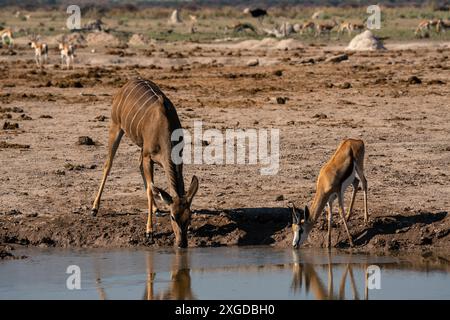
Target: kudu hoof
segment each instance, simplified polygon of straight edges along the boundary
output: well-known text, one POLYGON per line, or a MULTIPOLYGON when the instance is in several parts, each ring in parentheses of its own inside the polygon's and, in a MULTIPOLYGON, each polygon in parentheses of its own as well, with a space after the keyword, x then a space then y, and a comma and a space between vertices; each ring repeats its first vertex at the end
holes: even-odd
POLYGON ((96 217, 98 212, 98 209, 94 208, 91 210, 91 215, 94 217, 96 217))

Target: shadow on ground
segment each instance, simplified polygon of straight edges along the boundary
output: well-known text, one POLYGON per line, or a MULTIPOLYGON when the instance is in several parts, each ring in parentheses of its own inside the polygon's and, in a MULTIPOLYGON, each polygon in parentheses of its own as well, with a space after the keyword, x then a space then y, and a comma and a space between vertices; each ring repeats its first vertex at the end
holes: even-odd
POLYGON ((222 211, 203 210, 195 212, 198 215, 209 215, 221 217, 228 222, 215 224, 207 223, 193 231, 194 236, 203 237, 211 237, 219 235, 223 236, 231 233, 238 229, 242 232, 237 242, 238 245, 267 245, 276 242, 273 238, 274 234, 285 228, 290 222, 290 209, 281 207, 271 208, 263 207, 261 208, 240 208, 222 211))
POLYGON ((373 238, 378 235, 384 235, 400 233, 409 231, 409 229, 415 225, 419 225, 421 227, 443 220, 448 214, 447 212, 438 212, 436 213, 425 212, 419 213, 410 216, 400 215, 393 215, 375 218, 371 225, 356 236, 354 236, 354 244, 358 246, 365 245, 373 238))

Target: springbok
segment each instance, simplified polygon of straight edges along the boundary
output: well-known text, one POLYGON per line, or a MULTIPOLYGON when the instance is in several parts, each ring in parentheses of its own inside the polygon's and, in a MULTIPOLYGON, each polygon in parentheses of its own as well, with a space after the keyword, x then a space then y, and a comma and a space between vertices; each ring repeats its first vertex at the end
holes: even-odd
POLYGON ((175 235, 175 242, 178 247, 187 247, 187 231, 191 218, 191 212, 190 208, 193 199, 198 189, 198 178, 194 175, 188 191, 185 195, 184 183, 182 169, 182 164, 175 164, 172 158, 172 147, 176 145, 171 140, 172 133, 176 130, 182 130, 181 124, 174 106, 154 82, 138 78, 129 81, 118 91, 113 100, 109 136, 108 158, 105 163, 103 176, 97 196, 93 204, 92 213, 95 217, 97 213, 103 189, 121 139, 124 133, 137 145, 141 148, 140 163, 140 169, 146 191, 148 203, 148 213, 146 229, 146 237, 151 239, 153 235, 153 225, 152 216, 157 209, 152 196, 156 196, 170 207, 170 215, 172 227, 175 235), (153 185, 154 163, 160 164, 165 171, 171 195, 153 185))
POLYGON ((352 23, 348 22, 341 22, 338 26, 337 33, 340 34, 341 34, 346 31, 350 36, 352 32, 352 23))
POLYGON ((351 23, 351 32, 356 31, 361 31, 365 29, 365 24, 363 23, 351 23))
POLYGON ((319 36, 324 33, 330 34, 331 32, 338 24, 335 19, 334 21, 333 19, 332 23, 318 23, 314 26, 316 26, 316 32, 315 37, 319 36))
POLYGON ((431 25, 430 20, 424 20, 420 22, 414 33, 417 36, 423 37, 427 34, 430 29, 431 25))
POLYGON ((316 193, 312 204, 311 213, 306 205, 303 212, 296 209, 292 202, 293 215, 293 222, 292 226, 294 237, 292 245, 295 249, 306 240, 311 230, 321 214, 326 205, 328 205, 328 248, 331 248, 331 236, 332 204, 334 199, 338 198, 339 208, 339 212, 349 239, 350 246, 354 246, 348 229, 346 221, 350 218, 359 183, 361 181, 364 194, 364 218, 366 225, 368 221, 367 194, 367 181, 364 174, 364 160, 365 148, 363 140, 349 139, 345 139, 339 146, 329 161, 321 169, 317 180, 316 193), (345 212, 344 207, 344 194, 346 189, 351 183, 353 190, 351 202, 346 216, 344 217, 345 212))
POLYGON ((439 19, 436 25, 436 30, 438 33, 442 32, 446 32, 447 29, 450 29, 450 21, 445 21, 441 19, 439 19))
POLYGON ((73 69, 74 67, 74 46, 69 44, 65 42, 61 42, 59 43, 59 47, 61 58, 61 65, 62 65, 66 64, 67 69, 69 69, 71 65, 73 69))
POLYGON ((299 33, 303 34, 305 31, 309 33, 310 32, 314 31, 315 27, 315 23, 311 21, 306 21, 308 22, 304 22, 301 26, 301 32, 299 33))
POLYGON ((351 34, 355 31, 359 31, 363 30, 365 26, 361 23, 343 22, 341 23, 340 23, 337 30, 338 34, 340 34, 346 31, 348 34, 349 35, 353 35, 351 34))
POLYGON ((35 51, 35 57, 36 65, 42 69, 43 65, 47 63, 48 57, 48 47, 46 43, 42 42, 40 42, 39 37, 33 37, 29 43, 30 47, 34 49, 35 51))
POLYGON ((8 44, 9 48, 12 48, 14 40, 13 39, 12 33, 11 29, 4 29, 0 31, 0 36, 2 40, 2 44, 6 44, 6 39, 8 39, 8 44))

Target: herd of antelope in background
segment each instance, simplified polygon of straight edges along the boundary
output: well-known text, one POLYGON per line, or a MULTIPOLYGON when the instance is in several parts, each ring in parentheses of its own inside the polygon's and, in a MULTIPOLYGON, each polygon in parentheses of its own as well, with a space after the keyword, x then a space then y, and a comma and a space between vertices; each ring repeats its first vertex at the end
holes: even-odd
MULTIPOLYGON (((27 44, 34 50, 35 54, 35 60, 37 67, 41 68, 48 63, 48 44, 41 40, 40 36, 33 35, 30 39, 30 42, 27 44)), ((75 50, 75 46, 69 43, 63 38, 63 40, 58 42, 58 49, 60 53, 61 63, 62 66, 66 65, 67 69, 73 68, 74 62, 75 50)), ((0 31, 0 37, 2 41, 2 45, 8 43, 8 47, 12 48, 14 44, 14 40, 12 30, 8 28, 0 31)))
MULTIPOLYGON (((31 38, 29 43, 30 47, 35 50, 35 60, 37 67, 42 68, 48 61, 48 46, 45 42, 41 41, 39 36, 31 38)), ((62 66, 66 65, 66 68, 69 69, 74 67, 74 61, 75 49, 73 45, 67 43, 67 42, 63 41, 58 43, 58 48, 60 52, 61 64, 62 66)))
POLYGON ((415 31, 415 35, 421 37, 425 37, 429 36, 429 32, 433 30, 434 29, 436 33, 440 34, 438 33, 444 32, 448 29, 450 29, 450 21, 445 21, 442 19, 435 19, 431 20, 424 20, 420 22, 416 30, 415 31))

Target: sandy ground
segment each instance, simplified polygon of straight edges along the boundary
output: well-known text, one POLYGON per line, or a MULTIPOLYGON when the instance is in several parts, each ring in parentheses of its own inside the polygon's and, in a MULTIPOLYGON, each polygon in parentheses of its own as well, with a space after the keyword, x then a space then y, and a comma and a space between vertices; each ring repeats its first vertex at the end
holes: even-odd
MULTIPOLYGON (((89 210, 98 187, 106 154, 107 132, 112 95, 130 78, 137 75, 155 81, 174 103, 185 128, 192 129, 194 120, 202 120, 205 128, 227 129, 280 128, 280 163, 278 175, 262 177, 259 165, 186 165, 184 170, 186 185, 194 174, 200 178, 200 188, 193 202, 194 215, 189 234, 189 246, 211 246, 268 244, 287 247, 291 241, 289 199, 301 207, 311 203, 318 172, 343 138, 352 137, 364 139, 366 146, 366 174, 369 184, 370 224, 365 226, 362 219, 362 193, 358 194, 354 212, 349 227, 358 250, 445 249, 450 245, 450 219, 447 214, 450 203, 450 98, 450 49, 448 43, 387 44, 388 51, 351 53, 347 61, 327 63, 324 58, 343 53, 340 47, 310 46, 288 43, 280 48, 255 44, 216 43, 206 44, 180 43, 176 44, 154 44, 149 49, 98 48, 95 54, 88 48, 78 50, 75 70, 61 70, 57 50, 50 49, 50 63, 42 72, 35 67, 31 50, 22 45, 12 55, 5 49, 0 49, 0 243, 39 246, 85 247, 168 246, 174 243, 168 216, 157 218, 156 243, 150 244, 144 240, 146 198, 138 167, 139 151, 128 138, 122 140, 103 198, 98 217, 90 217, 89 210), (95 142, 94 146, 78 145, 79 136, 90 136, 95 142), (249 67, 246 62, 258 58, 259 66, 249 67)), ((312 233, 306 246, 325 247, 326 226, 324 214, 312 233)), ((348 242, 336 212, 333 225, 333 247, 348 248, 348 242)), ((166 187, 165 178, 158 167, 156 174, 156 185, 166 187)))

